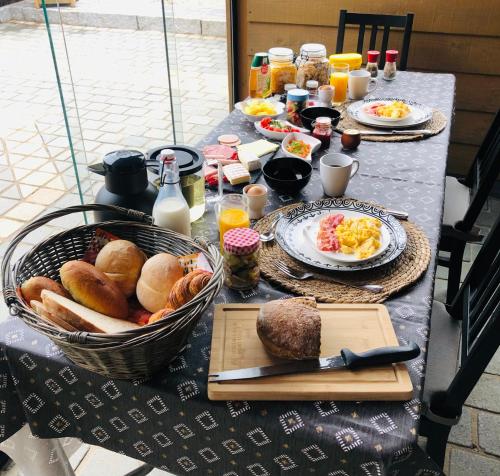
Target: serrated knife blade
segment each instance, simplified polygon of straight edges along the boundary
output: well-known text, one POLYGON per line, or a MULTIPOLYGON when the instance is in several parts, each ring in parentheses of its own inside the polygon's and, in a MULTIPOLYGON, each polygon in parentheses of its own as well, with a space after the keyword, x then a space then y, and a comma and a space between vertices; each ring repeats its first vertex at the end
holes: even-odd
POLYGON ((340 355, 309 360, 298 360, 267 366, 245 368, 218 372, 209 374, 209 383, 215 382, 232 381, 252 379, 280 375, 339 369, 354 369, 368 366, 389 364, 403 361, 415 358, 419 355, 420 349, 416 343, 410 343, 406 346, 388 347, 383 347, 370 350, 357 354, 348 349, 342 349, 340 355))

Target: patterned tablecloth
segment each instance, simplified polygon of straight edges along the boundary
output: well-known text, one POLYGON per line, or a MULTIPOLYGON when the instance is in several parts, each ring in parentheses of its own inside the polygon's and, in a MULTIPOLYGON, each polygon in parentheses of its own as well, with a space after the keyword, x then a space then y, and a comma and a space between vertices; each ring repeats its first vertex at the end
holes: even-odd
MULTIPOLYGON (((360 171, 349 184, 347 195, 363 200, 371 200, 391 208, 409 211, 411 220, 423 228, 429 238, 433 254, 429 269, 415 286, 386 302, 397 335, 401 343, 416 341, 423 351, 420 357, 407 364, 415 390, 413 399, 406 402, 350 402, 328 401, 302 402, 209 402, 206 391, 213 309, 207 311, 191 336, 187 350, 152 380, 145 382, 127 382, 107 379, 74 366, 51 341, 30 329, 15 317, 0 325, 0 441, 10 436, 27 420, 34 434, 44 438, 75 436, 87 442, 121 452, 177 474, 241 476, 293 475, 368 476, 387 474, 439 474, 416 444, 419 416, 419 402, 425 371, 425 355, 436 264, 435 260, 442 214, 445 169, 454 96, 454 76, 441 74, 399 73, 397 79, 390 83, 380 80, 377 95, 412 99, 440 109, 449 119, 447 129, 437 136, 416 142, 394 143, 363 142, 352 155, 360 161, 360 171)), ((238 112, 232 112, 200 145, 215 143, 219 133, 238 133, 245 143, 258 138, 254 128, 238 112)), ((257 290, 244 293, 223 290, 215 302, 262 302, 285 295, 262 280, 257 290)), ((299 200, 313 200, 323 196, 319 177, 317 172, 298 198, 272 194, 268 210, 299 200)), ((208 212, 194 226, 194 234, 217 241, 217 229, 211 203, 214 197, 208 194, 208 212)), ((339 137, 335 135, 330 150, 340 151, 339 137)))

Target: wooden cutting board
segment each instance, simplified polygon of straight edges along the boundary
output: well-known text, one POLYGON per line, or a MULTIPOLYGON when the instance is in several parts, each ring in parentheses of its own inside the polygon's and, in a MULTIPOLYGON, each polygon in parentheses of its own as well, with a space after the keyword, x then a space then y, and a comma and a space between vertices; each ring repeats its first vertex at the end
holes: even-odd
MULTIPOLYGON (((259 379, 208 383, 208 396, 210 400, 405 400, 412 399, 413 387, 404 362, 388 366, 375 367, 353 371, 339 370, 267 377, 259 379)), ((363 351, 378 347, 399 345, 386 307, 378 304, 318 304, 322 319, 321 356, 338 355, 341 348, 347 347, 355 352, 363 351)), ((215 309, 210 366, 210 373, 249 367, 270 365, 285 361, 271 356, 267 353, 256 332, 256 322, 260 304, 218 304, 215 309)))

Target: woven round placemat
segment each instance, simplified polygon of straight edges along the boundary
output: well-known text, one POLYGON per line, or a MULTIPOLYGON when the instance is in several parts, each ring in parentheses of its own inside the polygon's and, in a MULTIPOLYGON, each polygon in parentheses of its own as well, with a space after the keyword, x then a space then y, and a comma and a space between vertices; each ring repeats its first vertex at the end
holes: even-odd
MULTIPOLYGON (((444 114, 440 111, 436 109, 433 109, 433 114, 431 119, 418 127, 421 129, 427 129, 431 131, 431 134, 425 136, 421 134, 417 135, 396 135, 398 134, 383 136, 362 135, 362 140, 378 142, 402 142, 419 140, 425 137, 436 135, 446 128, 447 120, 444 114)), ((337 108, 341 114, 341 118, 335 130, 340 133, 347 129, 357 129, 373 131, 381 131, 382 129, 362 125, 356 121, 347 114, 347 109, 348 103, 338 106, 337 108)))
MULTIPOLYGON (((296 280, 288 277, 279 271, 275 266, 275 262, 281 262, 296 270, 303 271, 313 271, 327 278, 328 274, 316 269, 311 268, 289 256, 279 245, 276 241, 263 243, 259 261, 262 275, 269 281, 289 292, 296 294, 315 297, 319 302, 350 303, 382 303, 390 296, 417 281, 428 267, 431 255, 430 245, 424 232, 416 225, 410 222, 401 221, 407 233, 407 246, 401 255, 391 263, 372 270, 340 273, 335 273, 336 277, 356 283, 365 282, 382 285, 385 289, 380 293, 375 293, 321 279, 296 280)), ((267 231, 276 214, 280 212, 286 213, 298 204, 294 204, 276 210, 257 222, 253 227, 259 232, 267 231)))

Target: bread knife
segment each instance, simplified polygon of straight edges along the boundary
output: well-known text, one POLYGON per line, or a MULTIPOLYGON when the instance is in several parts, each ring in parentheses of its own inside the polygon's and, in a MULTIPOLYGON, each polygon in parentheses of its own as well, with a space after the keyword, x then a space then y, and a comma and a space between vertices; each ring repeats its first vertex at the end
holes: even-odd
POLYGON ((209 382, 215 382, 230 381, 259 378, 264 377, 308 372, 341 369, 347 369, 351 370, 364 367, 389 364, 410 360, 416 358, 420 353, 420 348, 416 343, 412 342, 405 346, 383 347, 373 349, 360 353, 355 353, 346 348, 341 350, 340 355, 308 360, 297 360, 269 366, 245 368, 225 371, 209 374, 209 382))

